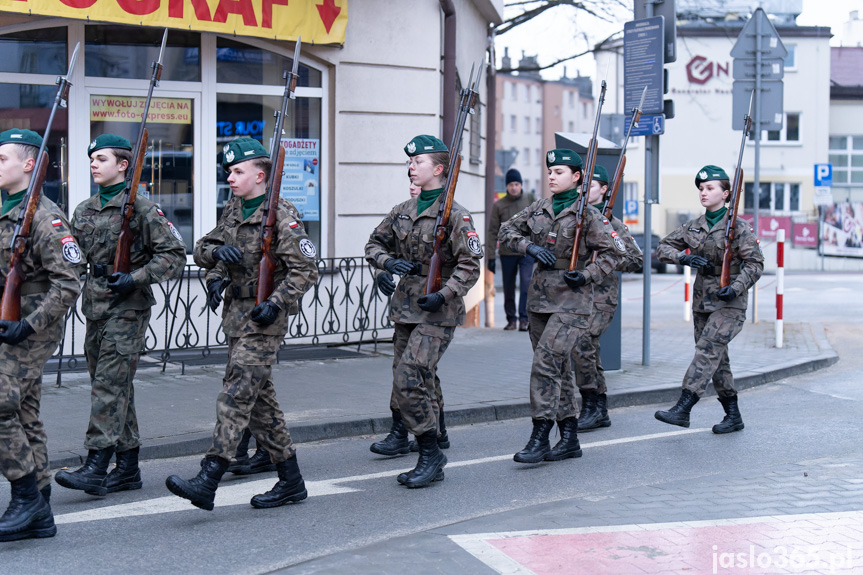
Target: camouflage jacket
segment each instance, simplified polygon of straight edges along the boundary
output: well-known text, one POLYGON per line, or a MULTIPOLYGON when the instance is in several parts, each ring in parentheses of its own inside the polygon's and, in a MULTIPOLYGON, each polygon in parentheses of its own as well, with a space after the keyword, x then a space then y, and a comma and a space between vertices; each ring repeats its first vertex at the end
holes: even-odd
POLYGON ((678 228, 660 241, 657 251, 660 261, 667 263, 680 264, 679 258, 687 248, 691 254, 705 257, 713 268, 700 268, 693 286, 693 310, 699 312, 712 312, 722 308, 746 309, 748 302, 748 289, 756 283, 763 273, 763 256, 757 239, 750 225, 741 219, 737 219, 732 249, 731 284, 738 296, 729 302, 724 302, 717 297, 720 286, 720 275, 723 256, 726 243, 725 234, 727 215, 711 229, 704 214, 678 228))
POLYGON ((209 270, 206 276, 206 283, 219 278, 227 278, 231 282, 224 292, 223 319, 223 332, 231 338, 249 334, 258 334, 283 336, 287 333, 291 316, 299 313, 299 303, 303 295, 315 285, 319 275, 314 244, 308 238, 296 207, 280 197, 271 248, 277 262, 273 276, 274 290, 268 299, 280 306, 281 312, 273 325, 263 326, 251 321, 250 314, 255 305, 259 268, 262 255, 261 236, 264 203, 248 219, 243 220, 241 199, 234 197, 226 205, 217 226, 196 242, 193 259, 201 267, 209 270), (242 260, 239 264, 230 264, 213 258, 213 250, 222 245, 234 245, 244 252, 242 260))
MULTIPOLYGON (((615 271, 626 272, 633 272, 641 270, 643 266, 643 253, 632 237, 626 225, 618 219, 612 217, 610 221, 613 229, 622 240, 627 251, 621 258, 615 271)), ((608 274, 603 280, 594 286, 594 306, 602 311, 614 313, 619 303, 619 282, 617 274, 608 274)))
POLYGON ((394 207, 372 233, 365 248, 366 260, 378 269, 384 269, 385 262, 391 258, 398 258, 422 264, 421 274, 402 276, 391 300, 389 317, 391 321, 404 324, 424 323, 443 326, 454 326, 464 323, 465 317, 464 296, 476 282, 480 273, 480 260, 483 254, 480 240, 475 230, 470 213, 457 203, 453 202, 450 220, 450 229, 443 247, 442 290, 446 303, 436 312, 432 313, 421 310, 416 300, 424 294, 428 267, 433 253, 434 235, 436 219, 443 193, 423 214, 417 215, 418 198, 413 198, 394 207))
POLYGON ((500 243, 521 254, 526 254, 527 246, 534 244, 551 250, 557 258, 557 263, 552 270, 536 264, 529 289, 528 311, 544 313, 564 312, 586 315, 591 313, 594 303, 594 288, 616 269, 626 250, 623 240, 617 236, 611 225, 596 208, 590 205, 586 205, 582 234, 583 240, 579 246, 579 268, 586 277, 587 284, 573 291, 564 281, 563 275, 567 270, 572 250, 577 221, 577 201, 556 216, 552 210, 552 198, 544 198, 535 202, 503 224, 500 231, 500 243), (594 251, 598 252, 596 261, 589 262, 594 251))
MULTIPOLYGON (((59 341, 67 311, 73 305, 81 290, 78 267, 82 260, 81 251, 73 236, 65 215, 61 209, 43 194, 34 216, 28 243, 22 259, 22 269, 26 278, 21 287, 21 318, 27 321, 36 332, 28 338, 37 341, 59 341)), ((11 243, 21 206, 19 205, 0 217, 0 273, 5 286, 11 258, 11 243)))
MULTIPOLYGON (((489 220, 486 249, 489 258, 493 259, 498 248, 498 241, 500 225, 530 205, 534 200, 534 195, 523 192, 518 198, 514 198, 508 194, 496 201, 493 205, 491 215, 489 220)), ((511 250, 502 245, 499 248, 500 255, 505 256, 515 256, 522 255, 515 251, 511 250)))
POLYGON ((89 320, 105 319, 127 310, 145 310, 156 304, 151 285, 180 277, 185 269, 185 245, 179 232, 167 219, 158 205, 143 197, 137 196, 130 228, 134 238, 130 251, 131 275, 135 281, 136 289, 111 306, 116 294, 107 287, 108 279, 112 272, 118 239, 122 224, 122 204, 124 196, 121 192, 102 207, 98 193, 77 206, 72 221, 72 229, 83 251, 84 261, 89 267, 83 290, 82 311, 89 320))

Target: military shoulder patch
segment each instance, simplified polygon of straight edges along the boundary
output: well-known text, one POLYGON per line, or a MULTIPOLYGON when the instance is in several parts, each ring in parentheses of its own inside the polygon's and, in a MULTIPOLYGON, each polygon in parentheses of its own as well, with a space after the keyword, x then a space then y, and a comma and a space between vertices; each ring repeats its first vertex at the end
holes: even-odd
POLYGON ((299 227, 299 223, 296 221, 292 221, 288 223, 289 228, 294 229, 298 227, 299 227))
POLYGON ((172 222, 168 221, 168 225, 171 232, 174 237, 182 243, 184 243, 183 237, 182 236, 175 226, 174 226, 172 222))
POLYGON ((64 236, 60 241, 62 248, 62 253, 64 258, 71 263, 76 264, 80 263, 82 260, 82 253, 73 236, 64 236))
POLYGON ((302 253, 307 257, 311 259, 316 257, 316 248, 312 242, 307 238, 302 238, 299 242, 299 247, 302 253))
POLYGON ((468 215, 464 215, 463 218, 464 221, 471 221, 471 217, 468 215))
POLYGON ((53 220, 52 221, 51 223, 53 227, 58 227, 62 225, 62 220, 58 218, 57 218, 53 220))
POLYGON ((467 244, 470 252, 476 255, 482 255, 481 244, 477 232, 472 230, 466 231, 467 240, 467 244))

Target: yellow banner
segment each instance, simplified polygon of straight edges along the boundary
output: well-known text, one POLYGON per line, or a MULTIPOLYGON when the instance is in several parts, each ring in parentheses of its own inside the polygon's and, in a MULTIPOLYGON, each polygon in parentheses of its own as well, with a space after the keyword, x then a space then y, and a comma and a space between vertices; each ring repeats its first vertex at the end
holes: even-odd
MULTIPOLYGON (((90 121, 140 122, 146 100, 146 98, 141 97, 92 95, 90 99, 90 121)), ((147 123, 191 124, 192 118, 192 103, 191 99, 159 98, 153 97, 151 100, 147 123)))
POLYGON ((304 43, 325 44, 344 44, 348 13, 348 0, 0 0, 0 11, 42 15, 135 25, 162 27, 294 41, 301 36, 304 43))

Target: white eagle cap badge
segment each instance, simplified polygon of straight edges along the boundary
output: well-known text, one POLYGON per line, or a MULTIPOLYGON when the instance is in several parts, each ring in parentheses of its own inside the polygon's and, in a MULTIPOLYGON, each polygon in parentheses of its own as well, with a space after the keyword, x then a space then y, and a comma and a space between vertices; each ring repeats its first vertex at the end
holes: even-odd
POLYGON ((553 151, 549 151, 551 152, 548 152, 547 157, 548 163, 554 163, 555 161, 555 154, 553 151))
POLYGON ((232 162, 235 156, 234 152, 232 150, 228 150, 225 154, 225 158, 229 163, 232 162))
POLYGON ((89 148, 91 151, 97 144, 95 139, 90 143, 89 148))
POLYGON ((416 150, 416 146, 415 142, 412 141, 408 143, 407 147, 408 153, 413 154, 416 150))
POLYGON ((701 171, 699 174, 699 179, 706 180, 708 176, 708 173, 705 171, 701 171))

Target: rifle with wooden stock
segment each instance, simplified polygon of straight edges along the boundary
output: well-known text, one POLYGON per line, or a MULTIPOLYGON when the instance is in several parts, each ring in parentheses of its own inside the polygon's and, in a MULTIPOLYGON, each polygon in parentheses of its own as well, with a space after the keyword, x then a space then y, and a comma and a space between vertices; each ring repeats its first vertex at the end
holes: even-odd
POLYGON ((260 260, 256 296, 256 306, 267 300, 274 290, 274 276, 277 260, 272 253, 272 243, 276 222, 285 154, 285 150, 281 143, 284 124, 287 115, 289 102, 296 98, 295 92, 298 78, 298 66, 301 43, 299 36, 295 48, 291 74, 285 71, 282 77, 286 80, 281 109, 274 112, 275 122, 270 156, 272 164, 267 189, 267 196, 263 206, 263 218, 261 226, 261 239, 262 255, 260 260))
POLYGON ((445 195, 440 204, 435 226, 435 233, 432 256, 429 267, 425 290, 425 296, 442 290, 443 245, 446 239, 450 218, 461 162, 460 154, 464 127, 468 115, 473 115, 478 101, 478 88, 483 68, 484 62, 480 61, 476 78, 472 77, 476 66, 472 67, 467 86, 461 92, 459 107, 450 152, 451 156, 449 170, 444 190, 445 195))
POLYGON ((725 242, 720 279, 720 287, 727 287, 731 282, 732 243, 735 237, 735 230, 740 198, 743 185, 743 177, 742 160, 745 147, 752 125, 752 111, 755 94, 753 90, 750 102, 749 112, 745 115, 742 139, 739 151, 738 160, 733 181, 731 196, 731 211, 727 218, 725 234, 725 242))
POLYGON ((600 93, 592 136, 588 146, 584 170, 582 174, 582 188, 578 200, 576 211, 576 218, 577 220, 573 243, 573 247, 568 268, 568 271, 576 271, 578 262, 578 248, 583 232, 584 215, 596 160, 596 152, 598 144, 598 132, 602 106, 603 106, 607 87, 606 81, 603 79, 600 93))
POLYGON ((60 107, 66 107, 71 84, 69 79, 76 63, 80 42, 74 48, 66 75, 57 78, 58 88, 38 153, 26 194, 22 200, 16 226, 13 233, 11 244, 11 260, 0 300, 0 320, 21 321, 21 287, 26 278, 22 265, 22 259, 28 247, 33 220, 41 198, 41 191, 45 180, 49 159, 46 149, 56 111, 60 107))
MULTIPOLYGON (((136 142, 134 146, 132 164, 127 168, 126 185, 123 194, 123 200, 121 209, 122 221, 120 233, 118 237, 113 266, 113 273, 131 273, 131 246, 134 240, 134 236, 131 230, 131 222, 134 216, 134 208, 148 142, 148 133, 146 126, 153 90, 159 83, 162 71, 162 61, 166 44, 168 32, 167 27, 164 32, 158 59, 151 64, 153 69, 136 142)), ((110 305, 115 304, 123 298, 117 294, 110 305)))

